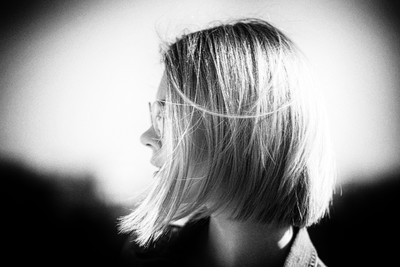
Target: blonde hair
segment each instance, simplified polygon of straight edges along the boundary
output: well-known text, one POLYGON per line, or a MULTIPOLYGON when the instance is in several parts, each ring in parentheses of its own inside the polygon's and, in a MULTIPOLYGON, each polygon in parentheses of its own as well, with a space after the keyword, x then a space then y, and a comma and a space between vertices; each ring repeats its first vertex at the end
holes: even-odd
POLYGON ((264 21, 256 19, 247 19, 224 24, 185 35, 162 51, 168 87, 166 95, 164 113, 164 135, 161 144, 167 160, 156 175, 156 183, 132 213, 122 218, 120 228, 124 232, 135 232, 137 242, 141 245, 147 245, 165 233, 169 222, 191 215, 201 218, 216 212, 227 212, 233 220, 248 220, 260 223, 272 223, 304 227, 315 223, 327 213, 334 186, 335 171, 329 146, 323 112, 309 82, 303 57, 292 41, 276 28, 264 21))

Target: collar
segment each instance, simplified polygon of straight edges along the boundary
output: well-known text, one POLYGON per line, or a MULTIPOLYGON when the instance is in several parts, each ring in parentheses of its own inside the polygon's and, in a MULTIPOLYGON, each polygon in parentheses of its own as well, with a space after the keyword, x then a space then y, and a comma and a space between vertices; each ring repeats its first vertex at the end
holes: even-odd
POLYGON ((287 257, 284 264, 284 267, 290 267, 301 266, 314 267, 318 266, 318 258, 316 250, 312 243, 312 242, 305 227, 300 229, 299 228, 296 234, 287 257))

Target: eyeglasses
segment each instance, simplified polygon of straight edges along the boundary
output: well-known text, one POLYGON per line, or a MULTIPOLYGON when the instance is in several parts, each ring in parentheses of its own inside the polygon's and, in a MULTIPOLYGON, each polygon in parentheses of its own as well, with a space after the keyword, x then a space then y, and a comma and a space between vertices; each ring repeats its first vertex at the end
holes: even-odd
POLYGON ((152 126, 156 133, 160 138, 163 136, 164 124, 164 113, 163 115, 164 107, 164 101, 162 100, 158 100, 152 103, 149 102, 150 117, 151 119, 152 126))

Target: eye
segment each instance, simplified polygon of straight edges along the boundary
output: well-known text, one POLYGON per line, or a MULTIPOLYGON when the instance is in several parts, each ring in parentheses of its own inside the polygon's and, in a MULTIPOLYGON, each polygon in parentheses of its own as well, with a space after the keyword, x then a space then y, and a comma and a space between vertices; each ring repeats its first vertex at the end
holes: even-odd
POLYGON ((155 107, 156 105, 155 110, 155 117, 157 120, 162 119, 164 118, 163 109, 163 105, 158 101, 157 100, 155 107))
POLYGON ((153 103, 151 109, 152 109, 152 113, 153 119, 152 117, 153 126, 157 134, 157 135, 162 136, 163 134, 164 119, 163 108, 163 104, 165 104, 161 101, 157 101, 153 103))

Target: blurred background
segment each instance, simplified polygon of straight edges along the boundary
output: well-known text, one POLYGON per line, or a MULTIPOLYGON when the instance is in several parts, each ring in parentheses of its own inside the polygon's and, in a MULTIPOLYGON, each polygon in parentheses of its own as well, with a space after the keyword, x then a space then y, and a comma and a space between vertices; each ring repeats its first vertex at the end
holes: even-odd
POLYGON ((116 224, 118 217, 129 212, 132 197, 151 184, 154 169, 149 163, 151 151, 139 143, 139 135, 149 127, 148 102, 153 100, 163 71, 158 48, 162 42, 173 41, 179 34, 200 29, 212 22, 236 18, 255 17, 267 20, 282 30, 298 44, 310 61, 327 110, 339 173, 337 190, 330 217, 310 229, 311 236, 324 262, 330 266, 365 266, 392 262, 399 247, 392 243, 400 237, 397 220, 400 173, 400 90, 400 46, 399 5, 394 1, 358 0, 259 0, 180 1, 176 0, 96 1, 64 1, 34 0, 30 1, 3 1, 0 11, 0 170, 4 229, 8 257, 15 262, 14 266, 35 262, 43 264, 114 265, 125 237, 117 233, 116 224))

